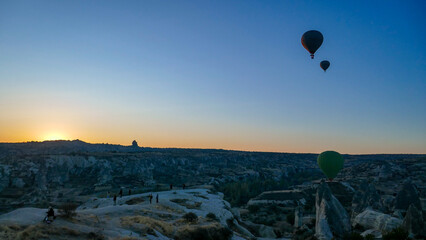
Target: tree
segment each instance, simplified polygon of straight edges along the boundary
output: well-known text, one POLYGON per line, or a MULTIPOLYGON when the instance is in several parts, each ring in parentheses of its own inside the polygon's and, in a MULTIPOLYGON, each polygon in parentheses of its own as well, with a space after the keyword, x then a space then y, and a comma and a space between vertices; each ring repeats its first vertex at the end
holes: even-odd
POLYGON ((183 215, 183 219, 184 219, 188 222, 196 222, 198 218, 196 214, 192 212, 189 212, 183 215))
POLYGON ((400 227, 396 228, 392 229, 393 230, 389 232, 384 234, 383 236, 383 240, 406 240, 410 239, 409 236, 409 232, 404 229, 400 227))
POLYGON ((65 203, 64 203, 59 206, 59 213, 63 216, 67 218, 70 218, 76 215, 75 211, 78 206, 77 204, 69 202, 65 203))

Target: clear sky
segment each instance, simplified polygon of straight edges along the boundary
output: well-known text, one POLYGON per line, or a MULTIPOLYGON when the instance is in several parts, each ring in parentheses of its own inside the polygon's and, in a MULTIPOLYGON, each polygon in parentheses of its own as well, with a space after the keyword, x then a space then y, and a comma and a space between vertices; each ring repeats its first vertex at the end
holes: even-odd
POLYGON ((246 150, 292 152, 320 152, 326 150, 334 150, 344 153, 426 153, 426 14, 426 1, 179 1, 4 1, 0 2, 0 142, 12 142, 53 139, 79 139, 90 142, 115 143, 129 145, 134 138, 143 146, 164 147, 215 148, 246 150), (324 42, 313 61, 300 42, 303 32, 313 29, 320 30, 324 36, 324 42), (332 63, 326 74, 319 68, 319 61, 328 59, 332 63))

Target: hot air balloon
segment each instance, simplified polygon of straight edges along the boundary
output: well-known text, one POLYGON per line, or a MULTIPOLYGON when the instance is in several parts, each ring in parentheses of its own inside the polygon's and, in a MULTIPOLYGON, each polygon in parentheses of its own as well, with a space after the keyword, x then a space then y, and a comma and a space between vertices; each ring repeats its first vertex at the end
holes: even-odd
POLYGON ((319 31, 313 30, 312 30, 305 32, 302 36, 301 40, 303 47, 307 50, 308 50, 311 55, 311 58, 314 59, 314 54, 322 44, 323 42, 323 36, 319 31))
POLYGON ((342 156, 338 152, 332 151, 325 151, 320 154, 317 159, 317 162, 320 168, 327 178, 332 181, 343 167, 344 161, 342 156))
POLYGON ((326 60, 324 60, 320 62, 320 66, 324 71, 324 72, 329 68, 330 64, 330 62, 326 60))

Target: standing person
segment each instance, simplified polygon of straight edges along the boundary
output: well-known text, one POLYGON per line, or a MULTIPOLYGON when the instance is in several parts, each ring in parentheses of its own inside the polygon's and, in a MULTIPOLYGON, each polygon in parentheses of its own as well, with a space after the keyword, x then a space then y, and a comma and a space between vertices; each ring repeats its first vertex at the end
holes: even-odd
POLYGON ((113 198, 114 204, 115 206, 116 204, 117 196, 115 194, 113 198))
POLYGON ((131 189, 129 189, 129 197, 131 194, 131 189))
POLYGON ((157 193, 156 198, 156 203, 159 203, 159 195, 157 193))
POLYGON ((183 187, 183 191, 184 190, 186 186, 183 182, 182 189, 183 187))
POLYGON ((107 193, 107 198, 109 198, 110 194, 109 190, 107 193))
POLYGON ((173 188, 173 184, 170 184, 170 190, 174 189, 173 188))
POLYGON ((152 198, 153 198, 152 194, 149 195, 150 205, 152 202, 152 198))
POLYGON ((122 198, 123 192, 123 190, 121 188, 119 193, 120 197, 121 198, 122 198))
POLYGON ((47 212, 47 216, 50 217, 55 218, 54 211, 53 207, 50 206, 47 212))

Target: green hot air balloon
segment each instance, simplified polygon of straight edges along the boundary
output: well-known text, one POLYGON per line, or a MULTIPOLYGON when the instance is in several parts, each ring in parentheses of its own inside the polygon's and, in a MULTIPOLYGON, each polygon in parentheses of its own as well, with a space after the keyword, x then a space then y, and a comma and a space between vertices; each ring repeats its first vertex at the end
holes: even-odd
POLYGON ((337 152, 333 151, 325 151, 320 154, 317 159, 317 162, 320 168, 327 178, 331 180, 336 177, 339 172, 343 167, 344 161, 342 155, 337 152))

